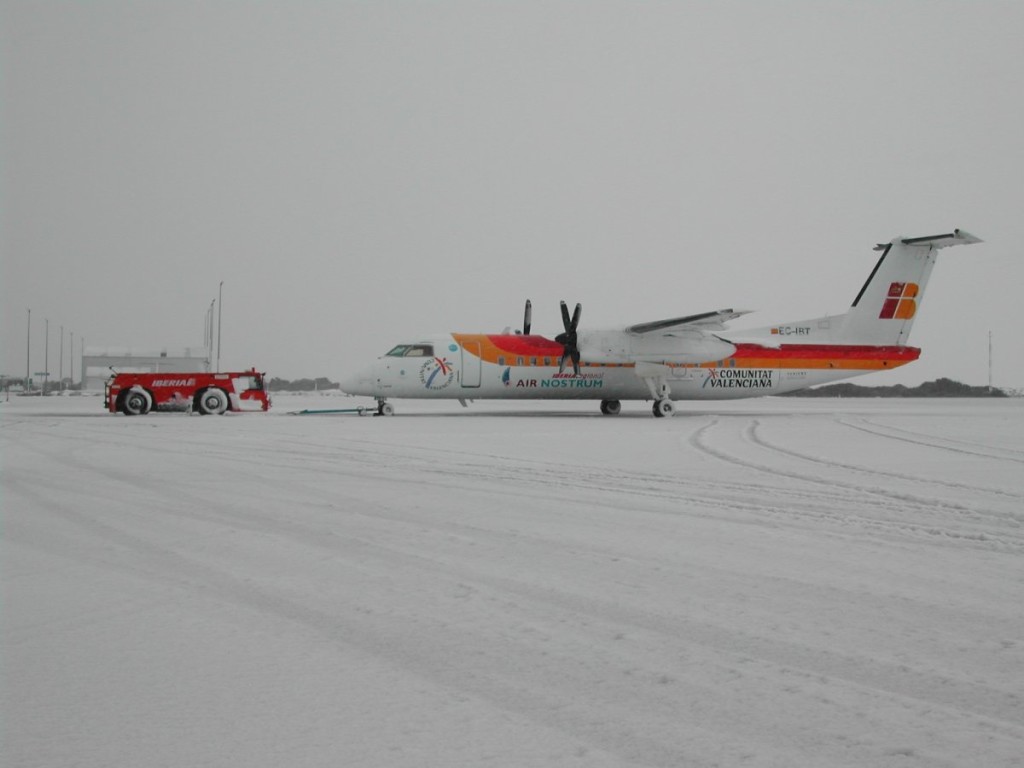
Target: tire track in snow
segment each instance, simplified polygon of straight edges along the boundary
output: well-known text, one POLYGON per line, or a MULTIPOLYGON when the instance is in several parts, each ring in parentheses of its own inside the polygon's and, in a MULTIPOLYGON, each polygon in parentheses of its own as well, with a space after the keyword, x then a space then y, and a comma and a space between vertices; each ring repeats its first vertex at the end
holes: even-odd
MULTIPOLYGON (((393 486, 449 488, 454 478, 464 491, 474 488, 481 494, 498 493, 504 484, 519 497, 550 501, 555 493, 573 507, 600 507, 618 510, 630 509, 657 516, 688 516, 766 526, 766 515, 820 521, 822 505, 835 498, 828 493, 789 489, 784 503, 772 502, 776 489, 766 485, 704 482, 683 477, 523 459, 458 450, 389 445, 359 440, 357 445, 282 440, 272 445, 256 446, 241 455, 233 446, 213 445, 203 452, 213 460, 226 462, 234 466, 233 474, 244 473, 253 479, 252 494, 257 498, 266 491, 261 484, 265 468, 293 468, 305 477, 318 476, 332 479, 385 480, 393 486), (394 466, 402 467, 401 473, 392 472, 394 466), (487 489, 477 487, 485 479, 487 489)), ((269 529, 286 538, 308 538, 317 534, 306 534, 293 520, 256 513, 243 499, 219 499, 214 507, 206 496, 179 488, 174 492, 181 503, 164 514, 246 530, 269 529)), ((116 482, 146 490, 146 484, 118 467, 96 466, 77 458, 68 465, 96 472, 116 482)), ((305 482, 299 491, 305 498, 315 494, 325 504, 340 504, 337 491, 317 490, 305 482)), ((388 515, 387 505, 369 504, 374 514, 388 515)), ((346 506, 368 506, 365 500, 356 500, 346 506)), ((849 525, 840 515, 833 521, 849 525)))
POLYGON ((403 467, 403 474, 418 473, 417 484, 445 483, 444 478, 459 478, 469 481, 508 484, 521 497, 551 498, 551 488, 563 494, 588 493, 590 505, 622 506, 605 498, 595 500, 594 494, 610 494, 633 502, 644 498, 678 501, 683 514, 711 517, 699 511, 700 506, 716 510, 716 516, 741 511, 762 522, 766 514, 812 521, 826 519, 845 527, 852 525, 885 533, 899 531, 919 538, 921 534, 970 542, 974 547, 1024 549, 1024 541, 1003 531, 963 531, 944 526, 917 524, 903 519, 910 505, 923 515, 930 515, 939 507, 959 521, 976 516, 975 511, 961 505, 849 483, 838 483, 845 492, 837 496, 837 483, 814 476, 742 460, 707 445, 701 434, 717 423, 717 419, 699 429, 691 438, 698 449, 724 460, 764 472, 774 477, 785 476, 824 490, 774 486, 733 479, 727 484, 646 472, 624 471, 565 463, 555 463, 449 449, 383 445, 361 440, 358 449, 333 447, 333 451, 380 469, 383 459, 403 467), (847 509, 835 512, 837 498, 855 510, 865 506, 889 513, 887 518, 867 516, 847 509))
MULTIPOLYGON (((936 525, 906 521, 908 511, 924 520, 930 520, 938 510, 960 522, 977 512, 963 505, 906 493, 900 493, 800 472, 788 467, 778 468, 759 462, 742 458, 713 446, 709 441, 708 435, 720 422, 716 419, 692 433, 688 441, 696 450, 730 464, 776 477, 781 477, 829 489, 821 494, 822 506, 811 516, 845 525, 855 524, 865 529, 890 533, 897 532, 919 537, 923 535, 932 541, 939 542, 944 538, 959 541, 986 548, 1024 550, 1024 539, 1017 531, 962 531, 949 527, 948 523, 936 525), (874 510, 887 513, 888 517, 867 516, 861 510, 874 510), (845 504, 841 512, 833 512, 837 501, 845 504)), ((751 433, 754 425, 748 422, 744 430, 744 440, 757 445, 751 433)), ((783 495, 791 493, 787 487, 776 490, 783 495)))
MULTIPOLYGON (((497 625, 470 640, 456 624, 446 625, 421 613, 411 620, 430 624, 431 643, 415 643, 402 622, 371 604, 347 603, 329 611, 264 585, 255 584, 206 563, 51 502, 34 492, 34 501, 118 547, 138 554, 138 562, 95 552, 82 558, 97 565, 192 592, 199 588, 208 599, 224 601, 304 628, 329 644, 341 644, 523 716, 617 752, 616 745, 632 744, 621 756, 634 759, 642 755, 663 765, 688 756, 655 738, 642 738, 639 723, 621 722, 608 732, 606 724, 598 730, 563 700, 561 691, 578 689, 599 668, 622 668, 622 677, 602 678, 602 696, 634 698, 640 685, 647 706, 674 704, 673 691, 643 683, 658 677, 657 667, 630 670, 628 643, 619 654, 613 644, 592 651, 587 663, 573 662, 573 649, 596 631, 642 637, 666 650, 656 658, 670 659, 672 647, 704 648, 716 661, 720 674, 745 668, 753 660, 774 669, 773 675, 791 675, 807 681, 837 681, 872 698, 913 700, 944 709, 950 719, 967 712, 986 719, 992 732, 1012 737, 1017 735, 1021 697, 985 686, 865 658, 849 656, 696 621, 678 614, 660 615, 619 603, 539 586, 481 571, 477 566, 461 562, 456 565, 435 559, 419 548, 382 541, 365 541, 357 562, 348 564, 353 573, 383 574, 401 567, 404 593, 418 583, 428 596, 440 579, 473 584, 472 590, 488 603, 497 625), (539 647, 526 626, 544 617, 567 616, 570 626, 561 625, 560 634, 539 647), (455 664, 456 649, 468 643, 479 650, 455 664), (520 665, 525 657, 533 657, 537 667, 528 671, 520 665), (520 627, 511 635, 500 627, 520 627), (420 575, 411 579, 410 566, 420 575)), ((331 542, 310 529, 300 542, 332 552, 331 542)))
MULTIPOLYGON (((558 591, 502 579, 493 579, 494 586, 505 593, 519 594, 533 602, 549 604, 554 611, 573 616, 588 615, 599 621, 632 628, 716 650, 741 662, 753 658, 784 669, 794 670, 807 677, 826 676, 885 694, 915 699, 955 710, 966 710, 999 722, 1011 733, 1021 735, 1021 723, 1024 718, 1024 697, 1014 692, 993 689, 981 684, 917 670, 907 666, 881 662, 875 658, 851 656, 739 631, 689 619, 682 615, 653 614, 625 604, 558 591)), ((480 581, 487 584, 488 578, 483 576, 480 581)))
MULTIPOLYGON (((972 513, 965 507, 853 484, 828 481, 802 473, 747 461, 710 446, 705 435, 719 420, 715 419, 692 434, 689 443, 704 454, 776 477, 801 480, 801 487, 761 484, 734 478, 729 483, 705 482, 696 478, 509 457, 498 454, 391 444, 366 439, 316 442, 286 438, 267 444, 248 445, 241 454, 235 444, 224 444, 216 434, 200 434, 211 441, 202 449, 212 457, 230 462, 256 479, 261 476, 260 467, 293 468, 307 472, 356 478, 383 477, 394 483, 406 482, 403 477, 416 473, 414 484, 444 484, 449 476, 472 482, 507 483, 521 496, 551 499, 551 489, 568 496, 570 490, 589 494, 589 503, 623 507, 616 497, 633 504, 644 499, 679 502, 673 513, 702 516, 743 513, 749 523, 764 524, 766 515, 811 521, 826 519, 847 529, 851 524, 878 532, 900 531, 918 536, 922 533, 971 541, 990 548, 993 543, 1024 549, 1024 542, 1004 542, 1005 532, 964 533, 941 526, 932 528, 846 512, 834 513, 838 486, 845 492, 839 497, 858 509, 868 506, 893 514, 906 512, 908 503, 929 514, 939 507, 960 516, 972 513), (357 466, 366 466, 366 472, 339 466, 340 457, 357 466), (393 467, 402 467, 402 474, 393 473, 393 467)), ((148 450, 181 455, 189 452, 161 447, 152 441, 152 432, 132 433, 148 450)), ((90 466, 120 483, 131 479, 115 468, 90 466)), ((240 516, 223 522, 246 527, 246 517, 240 516)), ((760 445, 756 432, 746 436, 749 441, 760 445)), ((672 514, 663 508, 650 510, 658 514, 672 514)), ((763 443, 764 450, 775 449, 763 443)), ((118 430, 118 440, 125 434, 118 430)))
MULTIPOLYGON (((211 601, 226 603, 271 618, 278 634, 281 622, 298 628, 308 641, 349 648, 410 674, 521 717, 540 727, 561 731, 583 742, 600 747, 627 762, 669 766, 691 763, 693 755, 670 736, 674 731, 668 718, 653 728, 645 716, 653 709, 670 713, 674 704, 670 691, 631 676, 612 677, 599 686, 610 702, 631 699, 643 702, 642 712, 614 712, 615 721, 594 722, 593 704, 585 701, 592 685, 594 659, 581 660, 586 644, 566 635, 561 641, 538 645, 534 636, 501 619, 517 606, 501 595, 492 595, 487 613, 496 623, 475 622, 468 627, 426 611, 403 612, 402 605, 436 605, 436 575, 450 571, 413 551, 376 542, 360 550, 354 562, 344 560, 349 582, 373 581, 376 599, 389 588, 405 602, 390 608, 353 595, 325 606, 318 596, 306 597, 250 580, 71 508, 34 486, 18 482, 17 491, 38 507, 107 543, 104 547, 73 552, 75 559, 101 569, 118 572, 211 601), (418 578, 407 571, 415 561, 418 578)), ((321 536, 310 536, 304 543, 331 550, 321 536)), ((137 608, 141 612, 159 607, 159 601, 137 608)))
MULTIPOLYGON (((955 750, 956 735, 940 739, 954 763, 976 747, 1010 753, 1006 745, 1022 741, 1020 697, 946 672, 898 665, 775 637, 751 624, 746 632, 692 618, 669 600, 648 608, 614 599, 585 585, 527 582, 510 568, 488 568, 484 557, 467 564, 452 548, 440 553, 415 536, 416 512, 384 504, 385 510, 411 528, 397 534, 386 526, 366 544, 344 552, 358 567, 344 571, 373 589, 380 602, 355 595, 356 587, 334 600, 258 580, 260 573, 211 565, 172 544, 170 558, 160 553, 168 548, 143 530, 113 540, 136 555, 110 567, 137 565, 153 574, 155 581, 178 578, 186 590, 198 586, 211 599, 253 610, 278 634, 296 628, 307 641, 349 647, 472 700, 530 720, 534 727, 558 729, 631 762, 666 765, 696 764, 693 746, 670 737, 683 719, 719 738, 737 734, 736 719, 750 715, 744 727, 790 739, 819 724, 839 725, 844 717, 864 717, 862 733, 871 735, 872 746, 844 746, 845 754, 817 752, 822 762, 880 764, 879 739, 897 739, 893 727, 872 732, 872 726, 893 713, 895 723, 936 730, 974 727, 984 734, 955 750), (774 708, 820 701, 818 719, 781 718, 774 708), (452 612, 457 600, 467 604, 464 613, 452 612), (465 588, 457 594, 449 588, 462 580, 465 588), (682 692, 672 676, 680 676, 687 687, 682 692), (630 631, 645 646, 639 654, 630 631), (815 698, 822 689, 832 702, 815 698)), ((509 478, 490 490, 499 493, 528 485, 542 463, 518 458, 409 447, 375 449, 370 467, 359 448, 327 445, 327 455, 300 441, 288 448, 215 446, 209 468, 232 475, 246 466, 254 479, 269 465, 297 470, 273 475, 304 512, 317 499, 330 500, 330 487, 303 485, 315 477, 369 477, 375 482, 419 484, 438 472, 437 488, 460 487, 446 479, 474 480, 473 493, 487 490, 493 475, 509 478), (410 479, 395 477, 395 468, 409 469, 410 479)), ((545 466, 537 496, 569 500, 578 490, 588 506, 595 497, 607 497, 611 505, 646 492, 663 504, 731 492, 732 481, 695 483, 691 478, 560 463, 545 466)), ((189 511, 199 520, 214 525, 219 514, 250 520, 253 530, 287 535, 324 552, 337 551, 338 541, 323 538, 320 526, 293 519, 278 521, 274 508, 255 518, 243 506, 226 506, 227 494, 212 500, 190 486, 183 497, 162 484, 155 493, 166 507, 206 502, 207 507, 189 511)), ((791 483, 781 489, 744 480, 732 493, 750 496, 753 513, 763 513, 765 493, 778 493, 784 502, 823 503, 838 498, 817 486, 791 483)), ((110 467, 109 481, 153 491, 146 480, 121 467, 110 467)), ((763 739, 753 762, 786 764, 772 759, 771 744, 763 739)), ((113 515, 101 511, 102 525, 124 523, 124 508, 113 515)), ((511 543, 505 530, 492 531, 492 544, 511 543)), ((88 455, 77 454, 83 471, 98 471, 88 455)), ((269 481, 244 490, 253 497, 272 488, 269 481)), ((534 540, 513 559, 520 566, 535 547, 534 540)), ((840 504, 853 504, 858 496, 839 490, 840 504)), ((63 479, 63 493, 74 494, 74 479, 63 479)), ((582 555, 597 558, 600 550, 592 542, 582 555)), ((366 507, 357 512, 372 520, 380 510, 366 507)), ((307 561, 297 573, 319 576, 307 561)), ((94 534, 109 538, 110 529, 94 528, 94 534)), ((558 541, 552 537, 545 552, 555 552, 558 541)))
POLYGON ((855 430, 893 440, 955 453, 975 456, 987 459, 1024 464, 1024 459, 1011 456, 1000 455, 946 445, 938 441, 963 443, 969 445, 977 445, 969 443, 930 436, 908 430, 882 425, 863 419, 860 425, 844 419, 836 419, 836 423, 855 430), (914 437, 907 437, 891 434, 891 431, 899 431, 914 437), (875 430, 862 425, 870 424, 875 430))
MULTIPOLYGON (((909 502, 924 514, 935 511, 932 500, 905 494, 883 492, 849 484, 840 498, 850 507, 859 509, 865 504, 865 490, 874 490, 878 498, 868 499, 874 507, 890 513, 890 519, 866 516, 846 510, 834 512, 837 499, 836 484, 790 471, 789 476, 825 487, 820 491, 790 487, 783 488, 746 481, 731 481, 727 484, 702 482, 689 477, 620 471, 562 463, 558 464, 491 455, 483 462, 483 454, 402 446, 400 462, 406 472, 414 470, 425 474, 417 482, 430 484, 447 477, 479 482, 482 477, 490 483, 508 484, 521 497, 551 498, 551 489, 570 497, 574 494, 589 493, 587 504, 621 508, 616 498, 627 500, 635 508, 638 499, 669 500, 678 503, 676 514, 721 518, 723 513, 747 513, 749 522, 763 523, 766 514, 813 521, 827 519, 844 527, 852 525, 885 533, 899 531, 920 537, 921 533, 971 542, 974 547, 1024 549, 1024 541, 1005 541, 1005 531, 968 532, 907 522, 903 519, 891 519, 893 515, 905 515, 909 502), (452 462, 453 455, 467 458, 452 462)), ((959 522, 971 512, 965 508, 947 504, 959 522)), ((776 476, 784 473, 759 465, 750 465, 776 476)), ((387 454, 394 460, 396 448, 387 454)), ((655 514, 670 514, 661 508, 655 514)))
MULTIPOLYGON (((731 487, 687 477, 519 458, 496 454, 411 446, 399 446, 360 441, 357 446, 322 445, 323 451, 308 452, 302 463, 303 470, 337 473, 337 457, 367 465, 369 472, 355 476, 385 478, 394 483, 439 484, 447 487, 447 477, 499 486, 508 484, 509 490, 524 498, 552 499, 552 490, 560 492, 568 502, 578 493, 589 492, 586 504, 623 508, 622 501, 596 501, 594 494, 614 494, 615 498, 634 500, 641 498, 665 500, 691 505, 697 503, 722 510, 744 509, 754 512, 763 506, 763 495, 753 501, 731 493, 731 487), (402 474, 395 476, 387 465, 402 466, 402 474), (319 470, 313 463, 323 463, 319 470)), ((230 461, 238 457, 224 456, 230 461)))
MULTIPOLYGON (((908 474, 864 467, 808 455, 773 443, 763 438, 760 433, 762 424, 755 419, 749 432, 752 442, 769 450, 804 461, 829 467, 851 471, 861 474, 887 477, 932 486, 941 486, 957 490, 963 490, 1003 497, 1010 500, 1024 504, 1024 495, 995 488, 979 486, 931 478, 924 478, 908 474)), ((1018 515, 1009 514, 1010 519, 1024 522, 1024 514, 1018 515)))

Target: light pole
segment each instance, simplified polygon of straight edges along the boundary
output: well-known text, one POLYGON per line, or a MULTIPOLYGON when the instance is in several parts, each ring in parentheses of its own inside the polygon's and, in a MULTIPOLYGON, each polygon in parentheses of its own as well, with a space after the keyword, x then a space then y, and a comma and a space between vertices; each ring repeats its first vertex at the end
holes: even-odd
POLYGON ((988 337, 988 389, 991 394, 993 389, 992 366, 992 332, 989 330, 988 337))
POLYGON ((26 352, 26 367, 25 388, 26 392, 30 390, 31 382, 30 350, 31 342, 31 309, 28 307, 28 326, 26 352))
POLYGON ((47 317, 45 320, 44 362, 44 372, 43 395, 47 395, 49 370, 48 357, 48 348, 49 334, 48 332, 49 322, 47 317))
POLYGON ((223 281, 221 281, 219 285, 218 308, 217 356, 216 372, 220 373, 221 334, 222 302, 222 297, 223 281))
POLYGON ((206 313, 204 335, 204 347, 207 351, 206 366, 207 373, 209 369, 213 365, 214 345, 214 308, 217 302, 214 298, 211 302, 206 313))
POLYGON ((59 386, 59 390, 62 394, 63 388, 63 338, 64 328, 62 324, 60 328, 59 362, 59 377, 60 381, 59 386))

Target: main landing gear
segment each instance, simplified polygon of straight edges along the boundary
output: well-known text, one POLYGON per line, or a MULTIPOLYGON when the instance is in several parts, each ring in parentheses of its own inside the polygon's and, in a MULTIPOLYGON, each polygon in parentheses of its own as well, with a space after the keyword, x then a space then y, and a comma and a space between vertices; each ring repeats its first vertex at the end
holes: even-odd
POLYGON ((653 415, 656 417, 670 417, 674 414, 675 410, 673 402, 669 398, 664 398, 655 401, 653 405, 653 415))
POLYGON ((643 379, 647 385, 654 402, 652 410, 655 417, 671 417, 675 411, 674 405, 671 399, 671 392, 668 380, 670 369, 664 365, 642 362, 638 362, 635 367, 635 374, 643 379))
MULTIPOLYGON (((667 397, 654 400, 653 413, 655 417, 671 417, 675 411, 674 403, 667 397)), ((602 415, 618 415, 621 411, 621 403, 617 400, 602 400, 600 406, 602 415)))

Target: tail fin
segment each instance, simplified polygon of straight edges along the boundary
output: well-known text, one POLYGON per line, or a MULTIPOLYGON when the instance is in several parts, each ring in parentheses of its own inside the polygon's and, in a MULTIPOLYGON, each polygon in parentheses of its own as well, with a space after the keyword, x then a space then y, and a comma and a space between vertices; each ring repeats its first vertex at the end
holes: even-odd
POLYGON ((898 238, 876 247, 882 254, 848 312, 837 316, 827 316, 720 335, 733 343, 745 342, 775 347, 785 344, 898 345, 905 345, 934 264, 938 249, 954 245, 979 243, 983 241, 962 230, 955 230, 951 233, 919 238, 898 238))
POLYGON ((951 233, 917 238, 898 238, 875 247, 882 253, 875 267, 836 330, 843 344, 902 345, 906 344, 927 283, 934 265, 938 249, 956 245, 979 243, 980 239, 958 229, 951 233))

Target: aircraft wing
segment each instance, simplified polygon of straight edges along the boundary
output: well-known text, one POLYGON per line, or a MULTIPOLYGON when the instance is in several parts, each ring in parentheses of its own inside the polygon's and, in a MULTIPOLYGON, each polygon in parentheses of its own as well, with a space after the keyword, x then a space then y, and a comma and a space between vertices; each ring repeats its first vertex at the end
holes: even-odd
POLYGON ((724 330, 726 322, 751 312, 748 310, 724 309, 687 316, 638 324, 630 326, 625 329, 626 333, 642 334, 661 330, 685 328, 704 331, 724 330))

